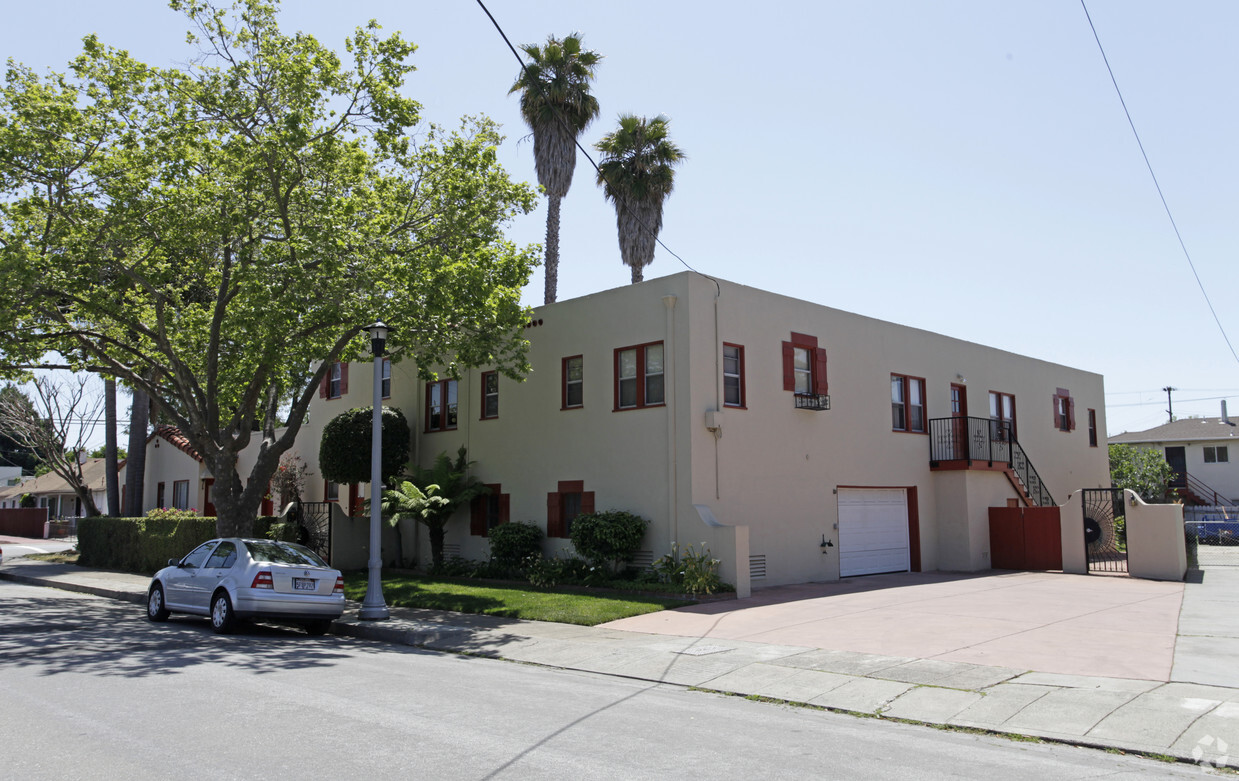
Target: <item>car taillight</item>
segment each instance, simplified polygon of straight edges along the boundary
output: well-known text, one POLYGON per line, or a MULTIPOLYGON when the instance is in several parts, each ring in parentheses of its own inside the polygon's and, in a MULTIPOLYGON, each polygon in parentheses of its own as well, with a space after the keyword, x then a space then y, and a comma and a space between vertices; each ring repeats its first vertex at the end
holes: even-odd
POLYGON ((272 573, 269 571, 259 571, 256 575, 251 584, 251 588, 258 588, 273 589, 272 573))
POLYGON ((342 576, 338 576, 334 587, 333 594, 344 594, 344 586, 342 576))

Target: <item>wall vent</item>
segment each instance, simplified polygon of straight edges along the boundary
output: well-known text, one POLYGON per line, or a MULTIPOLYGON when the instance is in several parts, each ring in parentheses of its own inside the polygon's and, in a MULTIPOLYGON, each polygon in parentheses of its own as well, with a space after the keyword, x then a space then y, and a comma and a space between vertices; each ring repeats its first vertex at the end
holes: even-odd
POLYGON ((461 554, 461 546, 458 544, 454 544, 444 543, 443 548, 443 554, 445 559, 455 557, 459 557, 461 554))
POLYGON ((639 570, 648 570, 652 568, 654 557, 652 551, 637 551, 632 560, 630 566, 639 570))
POLYGON ((749 556, 750 579, 764 579, 767 575, 767 563, 765 554, 754 554, 749 556))

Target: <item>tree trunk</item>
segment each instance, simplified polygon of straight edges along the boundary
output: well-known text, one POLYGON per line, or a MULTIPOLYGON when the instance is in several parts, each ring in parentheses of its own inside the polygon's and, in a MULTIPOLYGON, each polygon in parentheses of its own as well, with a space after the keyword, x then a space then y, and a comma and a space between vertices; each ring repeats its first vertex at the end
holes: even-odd
POLYGON ((631 267, 631 278, 632 284, 643 282, 643 266, 635 265, 631 267))
POLYGON ((118 516, 122 514, 120 506, 120 493, 118 475, 117 426, 116 389, 115 378, 107 377, 104 382, 105 386, 105 470, 107 511, 109 515, 118 516))
POLYGON ((432 559, 432 566, 437 569, 442 566, 444 559, 443 551, 445 534, 445 525, 440 523, 435 525, 429 525, 429 536, 431 545, 432 559))
POLYGON ((561 197, 548 194, 548 204, 545 261, 544 267, 545 277, 545 289, 544 304, 556 303, 559 259, 559 241, 560 211, 561 197))
POLYGON ((149 424, 150 406, 147 394, 142 390, 135 387, 132 392, 132 399, 130 416, 126 482, 126 506, 123 514, 128 517, 143 517, 144 482, 147 428, 149 424))

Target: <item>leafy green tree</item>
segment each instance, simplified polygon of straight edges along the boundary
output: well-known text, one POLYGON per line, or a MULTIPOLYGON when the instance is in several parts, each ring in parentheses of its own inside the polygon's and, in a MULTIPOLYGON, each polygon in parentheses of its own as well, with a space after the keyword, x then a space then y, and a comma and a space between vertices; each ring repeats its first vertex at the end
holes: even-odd
POLYGON ((598 53, 583 49, 581 35, 575 33, 561 39, 549 36, 545 45, 525 44, 521 48, 531 58, 508 93, 520 92, 520 111, 533 134, 536 175, 547 194, 548 204, 544 272, 545 276, 544 304, 556 302, 559 258, 560 206, 570 187, 576 163, 576 140, 599 113, 598 100, 589 92, 596 65, 602 60, 598 53))
MULTIPOLYGON (((94 458, 106 458, 107 448, 106 446, 101 446, 96 448, 89 453, 89 457, 94 458)), ((117 448, 116 453, 118 459, 125 459, 127 456, 127 450, 123 448, 117 448)))
POLYGON ((213 492, 219 534, 248 534, 280 456, 292 446, 329 364, 360 358, 368 345, 363 326, 379 318, 393 327, 388 343, 395 360, 412 359, 419 367, 493 365, 514 378, 527 370, 520 292, 537 260, 534 248, 516 248, 501 232, 515 215, 532 211, 537 197, 528 185, 513 183, 496 160, 497 127, 485 118, 468 120, 452 133, 419 124, 419 104, 401 94, 414 46, 397 35, 382 38, 374 21, 345 40, 347 62, 309 35, 281 33, 272 2, 239 0, 228 10, 194 0, 172 0, 189 18, 199 51, 185 69, 150 66, 89 36, 68 73, 43 76, 11 63, 0 96, 0 274, 6 289, 0 300, 0 369, 41 363, 48 349, 114 377, 150 399, 158 415, 182 431, 216 477, 213 492), (238 454, 253 444, 255 456, 249 475, 238 474, 238 454))
MULTIPOLYGON (((324 479, 340 484, 367 483, 371 480, 372 407, 351 409, 336 416, 324 426, 320 443, 319 458, 320 471, 324 479)), ((386 483, 402 472, 409 459, 411 433, 407 420, 401 410, 383 406, 381 425, 382 449, 380 471, 382 483, 386 483)))
POLYGON ((1165 500, 1168 487, 1174 475, 1173 468, 1168 464, 1161 450, 1150 448, 1141 448, 1123 444, 1109 444, 1109 459, 1112 484, 1115 488, 1130 489, 1147 502, 1161 502, 1165 500))
POLYGON ((381 503, 382 511, 398 532, 400 520, 414 520, 427 526, 430 540, 433 566, 440 567, 444 562, 443 549, 446 525, 460 507, 467 505, 477 496, 487 493, 490 489, 468 473, 472 463, 466 459, 466 448, 461 446, 454 461, 444 452, 438 455, 431 470, 415 466, 410 480, 402 481, 396 489, 383 491, 381 503))
POLYGON ((594 147, 604 154, 599 163, 598 184, 603 187, 605 197, 614 204, 617 217, 618 239, 623 262, 630 267, 633 284, 643 281, 643 268, 653 262, 658 234, 661 230, 664 201, 672 191, 674 183, 674 167, 686 156, 668 137, 668 118, 660 115, 652 120, 627 114, 621 116, 618 128, 601 139, 594 147))
MULTIPOLYGON (((33 448, 17 440, 5 428, 0 428, 0 466, 16 466, 21 468, 23 474, 34 474, 41 463, 40 458, 33 448)), ((0 407, 13 404, 24 405, 31 405, 30 401, 16 385, 5 385, 0 387, 0 407)))
POLYGON ((579 515, 573 520, 570 531, 571 542, 579 554, 596 567, 605 567, 614 572, 622 565, 632 560, 640 547, 648 526, 648 521, 640 516, 624 511, 611 510, 579 515))

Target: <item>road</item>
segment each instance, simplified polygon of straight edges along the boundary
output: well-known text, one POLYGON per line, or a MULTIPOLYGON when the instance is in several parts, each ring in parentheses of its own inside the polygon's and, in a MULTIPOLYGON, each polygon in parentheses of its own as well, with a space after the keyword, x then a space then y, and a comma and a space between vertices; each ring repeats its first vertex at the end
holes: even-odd
POLYGON ((24 541, 20 543, 10 538, 0 538, 0 547, 3 551, 3 558, 6 559, 38 553, 57 553, 75 548, 75 543, 61 540, 24 541))
POLYGON ((1202 778, 1201 768, 1085 749, 945 731, 686 690, 678 687, 329 637, 317 638, 277 627, 250 626, 234 637, 214 636, 204 619, 181 618, 156 626, 145 621, 139 606, 0 581, 0 778, 41 779, 427 778, 432 779, 799 779, 984 778, 989 779, 1202 778))

